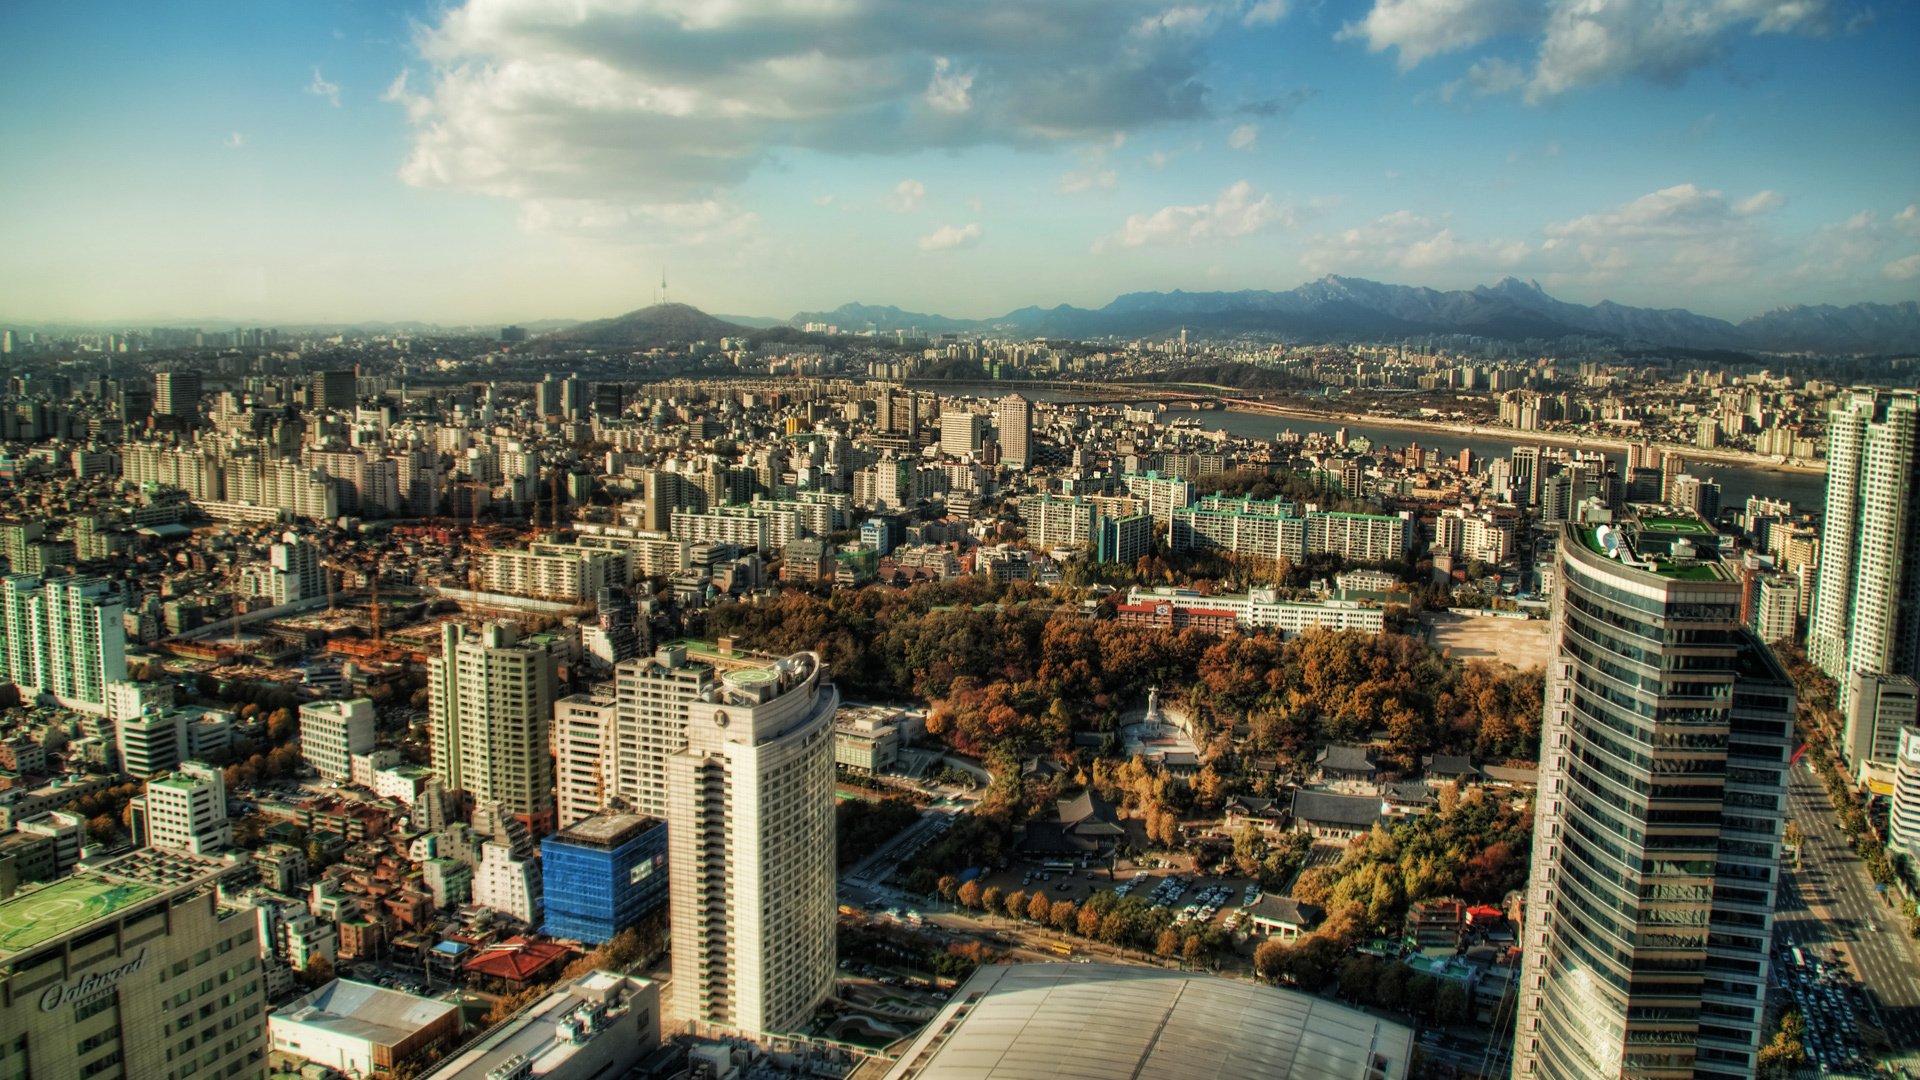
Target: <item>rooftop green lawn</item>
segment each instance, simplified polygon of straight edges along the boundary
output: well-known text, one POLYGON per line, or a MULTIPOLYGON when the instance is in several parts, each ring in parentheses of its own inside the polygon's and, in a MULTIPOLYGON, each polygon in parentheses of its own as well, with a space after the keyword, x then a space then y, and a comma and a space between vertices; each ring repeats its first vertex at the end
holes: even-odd
POLYGON ((1725 576, 1720 566, 1712 562, 1685 564, 1656 564, 1654 572, 1663 577, 1677 580, 1696 581, 1709 581, 1722 580, 1725 576))
POLYGON ((1640 520, 1643 530, 1694 535, 1711 535, 1714 531, 1703 522, 1695 518, 1674 516, 1643 516, 1640 520))
POLYGON ((81 875, 35 890, 23 892, 0 904, 0 954, 9 954, 28 949, 156 895, 161 890, 153 885, 113 880, 93 875, 81 875))

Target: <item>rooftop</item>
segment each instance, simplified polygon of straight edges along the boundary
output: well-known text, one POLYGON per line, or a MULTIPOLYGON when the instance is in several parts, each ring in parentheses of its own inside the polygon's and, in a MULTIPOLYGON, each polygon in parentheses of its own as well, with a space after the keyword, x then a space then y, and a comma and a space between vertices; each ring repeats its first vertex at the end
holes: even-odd
POLYGON ((218 860, 176 852, 144 849, 41 887, 24 889, 0 904, 0 959, 30 949, 162 894, 210 883, 232 870, 229 865, 218 860))
POLYGON ((1070 1076, 1083 1080, 1122 1078, 1145 1080, 1331 1080, 1365 1076, 1402 1080, 1408 1076, 1413 1040, 1411 1029, 1310 995, 1203 974, 1101 964, 1018 964, 980 968, 912 1044, 885 1080, 1005 1080, 1028 1077, 1070 1076))
POLYGON ((458 1005, 345 979, 337 979, 277 1010, 270 1019, 294 1022, 323 1029, 335 1035, 359 1039, 379 1045, 394 1046, 457 1009, 458 1005))
MULTIPOLYGON (((530 1062, 529 1076, 551 1076, 593 1038, 612 1028, 611 1024, 593 1030, 577 1042, 560 1031, 562 1022, 583 1005, 600 1001, 609 1004, 609 1017, 630 1007, 633 995, 644 993, 655 985, 647 980, 598 970, 546 995, 535 1005, 501 1025, 427 1073, 434 1080, 485 1080, 510 1061, 530 1062)), ((650 1047, 637 1047, 635 1053, 647 1053, 650 1047)), ((615 1037, 630 1037, 623 1032, 615 1037)))
POLYGON ((606 813, 585 819, 568 826, 559 833, 557 839, 567 842, 602 847, 616 847, 661 824, 659 820, 640 814, 606 813))

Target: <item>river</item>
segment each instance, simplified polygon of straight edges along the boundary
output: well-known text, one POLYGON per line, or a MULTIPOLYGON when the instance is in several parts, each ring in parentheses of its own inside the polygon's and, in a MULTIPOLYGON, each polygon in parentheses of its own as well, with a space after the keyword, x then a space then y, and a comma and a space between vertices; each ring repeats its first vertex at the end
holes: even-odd
MULTIPOLYGON (((1484 435, 1464 435, 1452 432, 1381 426, 1338 420, 1321 420, 1228 410, 1188 411, 1175 410, 1167 414, 1171 418, 1194 417, 1202 429, 1224 431, 1235 437, 1274 440, 1283 432, 1329 434, 1344 427, 1350 438, 1365 437, 1375 446, 1404 447, 1412 443, 1437 449, 1449 456, 1466 447, 1478 459, 1509 457, 1514 447, 1547 443, 1529 443, 1523 433, 1491 429, 1484 435)), ((1719 482, 1722 507, 1740 509, 1751 495, 1788 499, 1798 511, 1823 511, 1826 482, 1825 474, 1706 462, 1688 461, 1687 471, 1719 482)), ((1055 400, 1064 395, 1048 391, 1022 391, 1035 400, 1055 400)), ((1608 460, 1624 474, 1624 452, 1608 452, 1608 460)))

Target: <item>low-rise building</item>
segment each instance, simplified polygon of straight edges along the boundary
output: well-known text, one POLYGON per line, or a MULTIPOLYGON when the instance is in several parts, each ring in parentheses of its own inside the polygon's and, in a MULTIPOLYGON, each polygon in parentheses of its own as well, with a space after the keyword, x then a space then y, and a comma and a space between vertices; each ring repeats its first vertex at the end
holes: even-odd
POLYGON ((460 1032, 460 1011, 458 1005, 354 981, 337 979, 275 1011, 267 1018, 271 1050, 329 1067, 349 1076, 369 1077, 391 1075, 416 1058, 455 1040, 460 1032))
POLYGON ((622 1076, 659 1048, 661 1020, 658 984, 646 979, 596 970, 554 991, 423 1075, 422 1080, 596 1080, 601 1077, 622 1076))

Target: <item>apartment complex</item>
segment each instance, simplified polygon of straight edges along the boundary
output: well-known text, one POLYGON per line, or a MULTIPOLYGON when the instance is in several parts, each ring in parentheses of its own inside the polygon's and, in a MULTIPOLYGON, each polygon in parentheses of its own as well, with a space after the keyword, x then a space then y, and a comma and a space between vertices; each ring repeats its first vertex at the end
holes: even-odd
POLYGON ((0 581, 0 631, 4 631, 4 648, 0 650, 5 679, 19 687, 23 700, 45 697, 68 708, 97 715, 106 715, 109 685, 126 680, 124 606, 120 592, 105 579, 83 576, 44 579, 34 575, 10 575, 0 581))
POLYGON ((1890 768, 1901 725, 1914 723, 1914 716, 1894 717, 1870 706, 1878 696, 1857 691, 1878 678, 1920 675, 1920 575, 1906 572, 1920 560, 1920 486, 1913 483, 1920 452, 1920 397, 1911 391, 1857 389, 1838 400, 1829 417, 1828 479, 1817 583, 1807 641, 1809 659, 1840 683, 1849 765, 1859 774, 1890 768))

